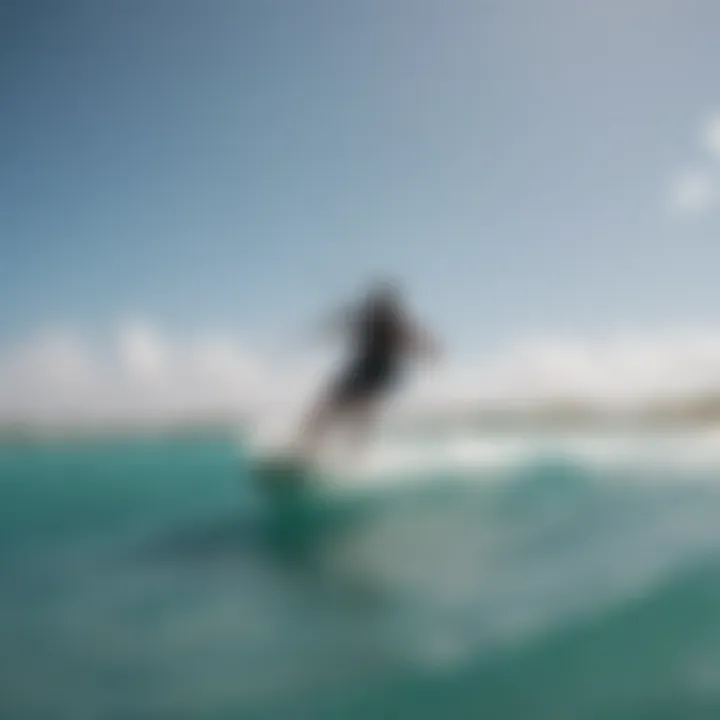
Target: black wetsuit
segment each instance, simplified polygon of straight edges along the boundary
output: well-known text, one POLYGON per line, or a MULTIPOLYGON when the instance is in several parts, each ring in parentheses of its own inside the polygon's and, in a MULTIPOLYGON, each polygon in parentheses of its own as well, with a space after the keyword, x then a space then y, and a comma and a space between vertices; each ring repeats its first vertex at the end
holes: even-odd
POLYGON ((335 403, 342 404, 356 400, 369 398, 389 389, 397 378, 402 350, 404 327, 398 313, 393 308, 381 305, 367 308, 358 319, 358 325, 354 327, 356 348, 352 359, 334 387, 333 398, 335 403))

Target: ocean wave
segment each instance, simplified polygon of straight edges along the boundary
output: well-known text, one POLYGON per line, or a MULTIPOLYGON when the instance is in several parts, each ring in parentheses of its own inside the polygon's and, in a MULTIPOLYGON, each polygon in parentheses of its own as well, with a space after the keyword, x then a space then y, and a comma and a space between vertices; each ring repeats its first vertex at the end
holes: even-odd
MULTIPOLYGON (((417 482, 430 477, 453 477, 476 481, 496 482, 516 476, 518 470, 546 463, 565 464, 602 474, 606 479, 624 477, 629 473, 638 481, 665 481, 681 477, 683 482, 713 480, 720 469, 720 432, 716 430, 705 431, 637 433, 544 433, 481 435, 477 433, 458 433, 434 438, 394 437, 380 438, 357 462, 339 452, 328 452, 320 460, 320 480, 329 487, 337 489, 370 487, 401 482, 417 482)), ((269 454, 281 451, 282 444, 251 445, 254 452, 269 454)))

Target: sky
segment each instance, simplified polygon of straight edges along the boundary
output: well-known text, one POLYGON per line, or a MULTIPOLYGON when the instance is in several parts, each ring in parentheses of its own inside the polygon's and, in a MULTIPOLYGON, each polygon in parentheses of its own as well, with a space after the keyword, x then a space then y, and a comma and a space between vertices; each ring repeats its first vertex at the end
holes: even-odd
POLYGON ((564 377, 580 351, 598 358, 606 351, 634 358, 622 367, 637 369, 638 342, 652 348, 643 367, 673 366, 675 377, 704 362, 720 333, 718 286, 720 211, 720 6, 713 0, 617 0, 581 4, 574 0, 309 0, 274 2, 223 0, 7 0, 0 4, 0 411, 26 412, 60 390, 62 412, 81 411, 82 397, 120 395, 118 373, 133 376, 140 385, 162 377, 167 398, 182 385, 207 398, 223 397, 232 382, 239 402, 259 381, 247 367, 268 368, 254 356, 262 345, 277 347, 334 303, 347 299, 378 274, 401 278, 417 311, 442 338, 449 355, 497 363, 498 349, 539 347, 529 365, 546 367, 548 345, 563 356, 556 373, 564 377), (692 359, 681 366, 672 361, 679 332, 692 359), (106 394, 78 389, 91 378, 105 377, 106 394))

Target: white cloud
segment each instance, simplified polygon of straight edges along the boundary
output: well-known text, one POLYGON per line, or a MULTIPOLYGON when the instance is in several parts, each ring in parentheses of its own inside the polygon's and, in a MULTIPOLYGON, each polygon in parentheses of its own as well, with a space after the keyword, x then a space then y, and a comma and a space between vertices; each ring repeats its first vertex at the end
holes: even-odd
POLYGON ((703 128, 702 133, 702 143, 706 150, 715 155, 720 156, 720 114, 716 114, 708 119, 703 128))
MULTIPOLYGON (((148 421, 243 413, 253 409, 288 410, 294 415, 304 408, 319 384, 327 379, 328 359, 286 359, 284 364, 270 362, 230 336, 192 338, 172 343, 148 323, 121 327, 108 354, 76 334, 57 331, 41 333, 18 346, 0 348, 0 419, 42 422, 148 421)), ((420 372, 401 403, 406 408, 525 402, 562 398, 614 403, 677 396, 720 387, 720 327, 718 331, 691 329, 617 336, 603 340, 547 337, 522 341, 475 359, 447 363, 432 372, 420 372)))
MULTIPOLYGON (((697 214, 707 210, 716 205, 720 199, 720 170, 711 164, 701 169, 697 168, 680 173, 675 178, 670 188, 669 203, 672 209, 687 214, 697 214)), ((707 155, 720 158, 720 113, 716 113, 709 116, 699 129, 699 143, 707 155)))
POLYGON ((416 401, 443 405, 459 402, 479 403, 534 402, 553 399, 581 400, 601 404, 621 404, 648 400, 688 396, 698 392, 720 390, 720 331, 684 329, 651 334, 626 335, 602 340, 591 341, 581 338, 548 338, 518 343, 477 361, 466 361, 465 366, 445 369, 433 378, 429 377, 420 390, 416 401))
POLYGON ((38 333, 17 346, 0 348, 0 421, 17 420, 42 422, 110 420, 146 421, 241 412, 259 401, 263 383, 259 382, 261 362, 252 356, 232 337, 219 342, 193 339, 185 343, 170 343, 149 323, 131 323, 119 328, 109 348, 100 347, 77 335, 56 331, 38 333))
POLYGON ((673 184, 670 198, 672 207, 680 212, 697 213, 706 210, 714 204, 718 198, 715 180, 707 171, 695 170, 680 175, 673 184))
POLYGON ((157 379, 167 372, 169 360, 168 351, 160 337, 155 331, 146 324, 137 322, 123 326, 118 334, 117 343, 119 360, 124 370, 131 376, 147 380, 157 379))

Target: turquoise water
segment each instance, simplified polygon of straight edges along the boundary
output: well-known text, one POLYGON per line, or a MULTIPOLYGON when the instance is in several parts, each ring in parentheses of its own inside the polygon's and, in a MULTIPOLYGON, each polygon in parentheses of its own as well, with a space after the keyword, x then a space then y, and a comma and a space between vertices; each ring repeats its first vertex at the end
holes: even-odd
POLYGON ((720 718, 720 486, 711 467, 687 468, 663 476, 547 459, 518 463, 492 473, 439 474, 429 482, 378 485, 360 497, 299 501, 271 510, 254 494, 237 447, 224 440, 147 440, 5 448, 0 450, 0 713, 1 719, 250 718, 503 718, 720 718))

